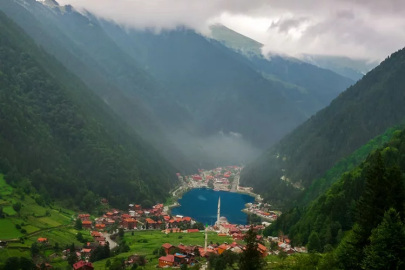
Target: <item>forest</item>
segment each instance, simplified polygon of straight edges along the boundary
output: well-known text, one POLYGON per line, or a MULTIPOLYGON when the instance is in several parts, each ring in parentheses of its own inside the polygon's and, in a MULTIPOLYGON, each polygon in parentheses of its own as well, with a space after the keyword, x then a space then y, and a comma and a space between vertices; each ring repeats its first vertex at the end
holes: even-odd
POLYGON ((261 192, 265 198, 281 205, 286 203, 286 198, 293 199, 301 193, 296 188, 303 189, 308 188, 314 180, 320 178, 339 161, 346 158, 363 145, 389 128, 403 123, 405 112, 403 101, 405 97, 404 87, 405 83, 405 63, 404 59, 405 48, 394 53, 386 59, 377 67, 365 75, 362 79, 342 93, 327 107, 317 113, 271 148, 264 153, 255 161, 247 165, 241 175, 241 184, 248 183, 261 192), (289 181, 279 181, 282 176, 289 181))
POLYGON ((405 190, 404 183, 405 161, 405 130, 394 132, 393 138, 382 147, 372 152, 362 163, 343 175, 327 192, 305 207, 295 207, 286 212, 273 224, 265 229, 264 235, 277 235, 281 231, 289 236, 293 245, 307 245, 309 253, 325 253, 328 254, 318 261, 321 270, 327 267, 334 269, 381 269, 385 262, 390 266, 383 269, 401 269, 405 250, 399 244, 405 236, 404 215, 405 190))
POLYGON ((35 188, 48 201, 56 198, 69 207, 76 207, 88 211, 92 210, 101 198, 106 198, 115 207, 125 207, 130 202, 141 201, 147 198, 153 201, 162 200, 175 181, 175 169, 162 158, 155 149, 142 139, 110 110, 104 103, 79 80, 33 42, 24 32, 2 13, 0 13, 0 147, 0 172, 4 174, 7 183, 27 189, 35 188))

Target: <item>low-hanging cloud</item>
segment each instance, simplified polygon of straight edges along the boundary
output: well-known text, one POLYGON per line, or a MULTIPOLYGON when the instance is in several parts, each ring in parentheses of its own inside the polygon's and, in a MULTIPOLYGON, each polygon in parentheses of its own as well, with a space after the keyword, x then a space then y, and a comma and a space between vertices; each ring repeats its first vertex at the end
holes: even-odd
POLYGON ((295 55, 306 53, 313 54, 338 55, 360 58, 382 59, 391 53, 403 47, 405 43, 405 0, 303 0, 299 1, 291 0, 278 1, 274 0, 173 0, 59 0, 60 4, 70 4, 79 9, 85 9, 103 18, 110 19, 127 26, 136 28, 173 29, 179 26, 185 26, 206 33, 210 23, 221 23, 264 44, 264 52, 277 52, 295 55))

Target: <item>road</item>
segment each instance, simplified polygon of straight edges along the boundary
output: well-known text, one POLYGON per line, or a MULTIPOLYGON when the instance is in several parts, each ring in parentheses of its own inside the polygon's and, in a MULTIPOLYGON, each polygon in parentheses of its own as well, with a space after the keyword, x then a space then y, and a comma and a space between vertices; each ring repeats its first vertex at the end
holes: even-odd
POLYGON ((105 236, 106 241, 110 242, 109 243, 110 249, 112 249, 116 247, 117 245, 117 243, 110 238, 110 234, 106 233, 103 233, 104 238, 105 236))
POLYGON ((236 192, 237 190, 237 186, 238 188, 240 176, 238 175, 236 176, 235 177, 233 183, 232 181, 232 186, 230 191, 232 192, 236 192))

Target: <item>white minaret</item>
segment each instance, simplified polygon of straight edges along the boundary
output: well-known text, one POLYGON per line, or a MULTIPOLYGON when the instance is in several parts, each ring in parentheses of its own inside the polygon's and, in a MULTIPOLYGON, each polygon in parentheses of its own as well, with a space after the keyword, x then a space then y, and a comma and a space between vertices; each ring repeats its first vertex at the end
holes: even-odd
POLYGON ((220 196, 218 202, 217 218, 217 224, 215 225, 219 226, 220 224, 220 196))
POLYGON ((207 250, 207 238, 208 226, 206 226, 205 229, 205 246, 204 251, 206 254, 207 250))

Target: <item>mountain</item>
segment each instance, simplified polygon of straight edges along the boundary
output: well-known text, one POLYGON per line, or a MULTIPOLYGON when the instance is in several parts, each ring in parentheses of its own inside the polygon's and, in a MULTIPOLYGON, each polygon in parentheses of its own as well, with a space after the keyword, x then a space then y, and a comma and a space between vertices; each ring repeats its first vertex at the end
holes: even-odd
POLYGON ((213 38, 243 56, 251 67, 256 70, 269 80, 283 83, 286 89, 283 93, 287 98, 295 102, 302 112, 309 117, 326 106, 345 89, 355 82, 351 79, 340 75, 331 71, 286 55, 271 53, 265 57, 262 53, 261 49, 263 44, 242 35, 222 25, 214 25, 211 28, 213 38))
POLYGON ((354 59, 346 57, 340 56, 316 55, 303 54, 301 58, 304 61, 326 69, 329 69, 340 75, 350 78, 355 81, 359 80, 367 73, 378 65, 379 63, 378 61, 365 59, 354 59))
POLYGON ((177 116, 175 120, 187 119, 187 113, 174 104, 169 104, 164 97, 165 92, 148 73, 138 66, 136 62, 118 48, 116 44, 96 25, 92 25, 89 19, 76 12, 69 6, 64 7, 60 6, 54 1, 46 1, 42 3, 32 0, 0 1, 0 9, 11 17, 21 27, 43 48, 57 59, 68 69, 79 78, 107 104, 140 135, 149 142, 176 167, 191 173, 197 169, 196 164, 190 160, 173 144, 165 133, 165 129, 155 109, 170 111, 177 116))
POLYGON ((252 185, 257 190, 261 190, 266 198, 281 202, 287 198, 292 199, 289 195, 299 192, 298 190, 307 188, 313 180, 320 177, 338 161, 348 156, 355 150, 377 135, 381 134, 388 128, 402 123, 405 115, 405 109, 403 105, 405 94, 402 90, 405 84, 405 50, 400 50, 389 57, 355 84, 339 95, 330 105, 313 116, 244 169, 241 175, 241 184, 252 185))
POLYGON ((91 202, 105 196, 113 206, 124 208, 129 202, 144 200, 158 201, 165 197, 168 191, 175 183, 175 169, 150 145, 142 139, 129 127, 81 81, 41 48, 4 14, 0 12, 0 86, 1 90, 0 98, 0 170, 9 184, 30 189, 32 185, 42 196, 54 198, 71 206, 76 206, 89 210, 83 203, 84 196, 91 202))
MULTIPOLYGON (((278 235, 280 231, 288 235, 294 245, 308 244, 308 248, 312 247, 311 238, 319 238, 320 248, 319 252, 326 250, 330 254, 324 257, 331 269, 363 269, 364 258, 371 255, 366 250, 373 245, 373 237, 387 218, 387 213, 394 212, 393 216, 398 216, 398 220, 402 219, 404 215, 405 187, 403 175, 405 171, 405 129, 395 131, 392 138, 385 144, 374 151, 358 165, 342 175, 339 180, 335 183, 324 193, 305 207, 296 207, 282 214, 279 219, 265 230, 264 235, 278 235), (328 244, 331 248, 327 249, 328 244)), ((401 234, 397 232, 385 232, 385 237, 399 238, 401 234)), ((392 242, 387 242, 383 249, 389 254, 392 242)), ((388 254, 382 257, 383 262, 387 263, 388 254)), ((391 257, 390 262, 396 262, 399 258, 391 257)))

